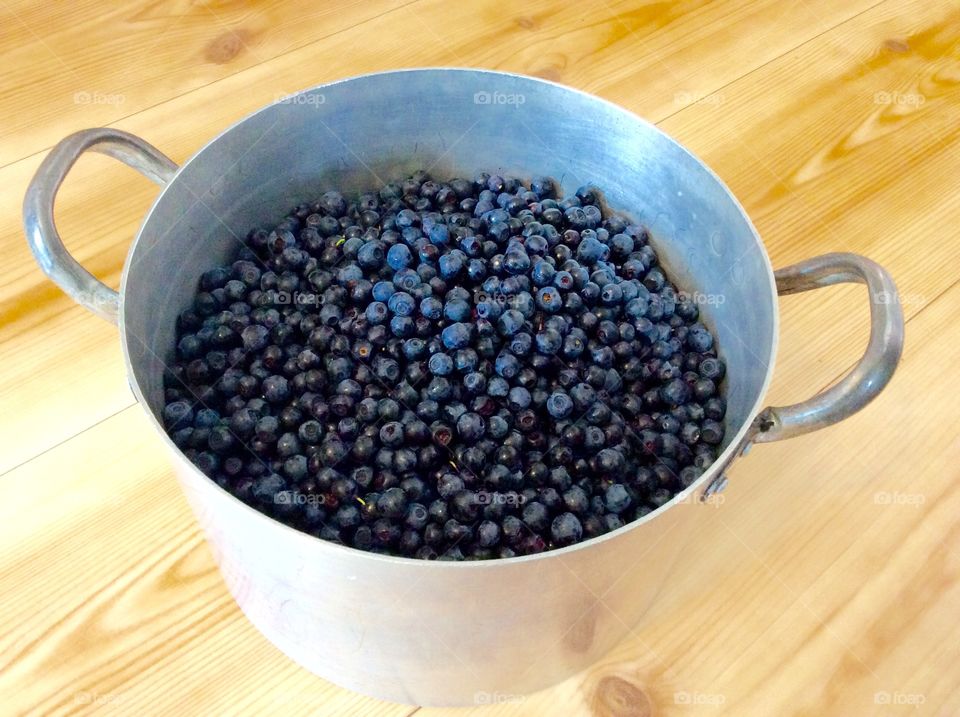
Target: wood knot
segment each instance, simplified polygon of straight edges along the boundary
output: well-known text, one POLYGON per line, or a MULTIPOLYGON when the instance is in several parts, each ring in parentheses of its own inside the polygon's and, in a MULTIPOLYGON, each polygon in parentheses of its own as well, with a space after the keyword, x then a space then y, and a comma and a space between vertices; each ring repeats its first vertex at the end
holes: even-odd
POLYGON ((540 59, 541 63, 540 67, 531 73, 548 81, 560 82, 568 63, 568 58, 565 54, 558 52, 552 52, 546 55, 542 55, 540 59))
POLYGON ((549 81, 558 82, 561 80, 561 69, 554 65, 551 65, 540 69, 533 72, 534 75, 549 81))
POLYGON ((249 39, 249 33, 243 30, 224 32, 207 44, 204 52, 206 61, 216 64, 225 64, 234 59, 242 50, 245 44, 249 39))
POLYGON ((910 51, 909 44, 905 40, 897 38, 891 38, 884 41, 883 47, 888 50, 897 53, 905 53, 910 51))
POLYGON ((598 717, 650 717, 653 713, 653 707, 649 696, 638 686, 618 676, 608 676, 601 679, 594 692, 590 706, 592 714, 598 717))
POLYGON ((520 16, 515 19, 516 24, 520 27, 527 30, 535 30, 539 25, 538 21, 533 17, 524 16, 520 16))

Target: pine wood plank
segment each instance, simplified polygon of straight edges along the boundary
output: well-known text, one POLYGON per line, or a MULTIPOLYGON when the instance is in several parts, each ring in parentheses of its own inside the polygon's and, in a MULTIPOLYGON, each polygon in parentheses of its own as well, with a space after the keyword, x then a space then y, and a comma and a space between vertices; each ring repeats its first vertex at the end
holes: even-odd
POLYGON ((0 88, 0 166, 50 146, 77 128, 111 123, 295 49, 404 6, 405 0, 294 2, 155 2, 101 3, 91 2, 51 3, 30 0, 0 4, 0 23, 7 31, 0 35, 0 52, 5 58, 4 82, 0 88))
MULTIPOLYGON (((707 0, 604 2, 586 6, 538 0, 511 11, 492 3, 411 2, 407 0, 308 2, 136 2, 106 7, 88 1, 65 4, 25 0, 1 5, 0 51, 8 60, 4 87, 0 87, 1 165, 48 147, 78 126, 111 123, 284 54, 325 58, 323 64, 298 65, 297 89, 329 79, 392 66, 376 56, 381 49, 399 50, 404 58, 393 65, 466 64, 516 69, 600 91, 620 86, 624 78, 647 72, 647 112, 682 105, 879 1, 853 0, 840 6, 823 0, 784 4, 766 0, 750 3, 712 3, 707 0), (355 38, 339 61, 348 67, 341 74, 326 66, 334 56, 323 44, 348 27, 355 38), (659 69, 665 61, 685 80, 679 85, 659 69), (383 15, 388 24, 370 25, 370 20, 383 15), (743 25, 753 28, 749 34, 737 31, 743 25)), ((266 94, 252 93, 257 106, 278 98, 278 88, 272 86, 266 94)))
MULTIPOLYGON (((705 159, 721 175, 752 216, 777 268, 826 251, 852 251, 872 257, 892 273, 900 289, 905 314, 911 316, 956 280, 960 243, 942 240, 943 227, 955 225, 960 209, 960 198, 946 179, 960 172, 960 9, 941 2, 886 2, 723 89, 721 104, 704 103, 668 118, 661 126, 705 159)), ((868 306, 862 287, 847 287, 793 297, 782 302, 780 356, 772 400, 800 401, 822 380, 823 372, 837 374, 862 352, 867 340, 868 306), (800 354, 803 360, 786 360, 800 354)))

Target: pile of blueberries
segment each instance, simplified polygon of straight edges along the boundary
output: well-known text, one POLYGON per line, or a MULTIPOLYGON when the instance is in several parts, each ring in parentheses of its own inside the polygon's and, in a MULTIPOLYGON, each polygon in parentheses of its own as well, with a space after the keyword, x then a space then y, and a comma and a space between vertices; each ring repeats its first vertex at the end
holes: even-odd
POLYGON ((536 178, 529 184, 492 174, 442 182, 422 172, 350 201, 336 191, 297 207, 273 229, 250 232, 234 263, 204 272, 194 302, 178 318, 176 360, 166 372, 164 422, 171 438, 194 464, 234 496, 278 520, 326 540, 363 550, 424 559, 504 559, 565 546, 612 531, 657 509, 698 478, 715 459, 724 434, 723 362, 692 298, 668 281, 644 228, 606 210, 597 190, 589 186, 562 200, 552 179, 536 178))

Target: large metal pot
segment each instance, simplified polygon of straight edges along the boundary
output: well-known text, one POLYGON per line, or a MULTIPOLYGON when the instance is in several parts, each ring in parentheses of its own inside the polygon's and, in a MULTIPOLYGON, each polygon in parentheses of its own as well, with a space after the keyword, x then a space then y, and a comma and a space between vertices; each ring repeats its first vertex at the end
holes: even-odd
POLYGON ((475 70, 427 69, 366 75, 325 85, 276 102, 227 129, 180 168, 138 137, 108 127, 77 132, 56 146, 42 164, 25 197, 24 222, 30 245, 43 270, 77 301, 119 326, 131 386, 172 455, 178 478, 206 532, 227 584, 243 611, 269 640, 306 668, 338 684, 380 698, 424 705, 469 704, 537 690, 588 666, 629 633, 643 615, 697 519, 698 502, 724 486, 723 470, 751 443, 778 440, 829 425, 864 407, 889 381, 902 351, 903 322, 894 284, 886 272, 870 260, 850 254, 829 254, 774 272, 757 233, 735 198, 708 167, 655 127, 617 106, 570 88, 528 77, 475 70), (203 270, 229 260, 248 229, 282 218, 292 205, 330 188, 361 190, 423 166, 439 176, 472 175, 482 169, 524 176, 541 173, 557 178, 566 193, 589 181, 605 189, 608 203, 648 226, 661 258, 681 287, 697 291, 728 367, 725 448, 717 461, 697 482, 660 509, 605 536, 545 554, 484 562, 431 562, 381 556, 331 544, 284 526, 242 503, 195 469, 168 439, 161 424, 163 367, 172 355, 176 315, 185 308, 203 270), (778 326, 777 296, 841 282, 866 283, 871 301, 871 336, 863 360, 836 385, 800 405, 762 408, 774 363, 778 326), (130 249, 119 294, 90 275, 66 252, 53 223, 53 202, 60 183, 78 157, 89 150, 110 154, 164 186, 130 249))

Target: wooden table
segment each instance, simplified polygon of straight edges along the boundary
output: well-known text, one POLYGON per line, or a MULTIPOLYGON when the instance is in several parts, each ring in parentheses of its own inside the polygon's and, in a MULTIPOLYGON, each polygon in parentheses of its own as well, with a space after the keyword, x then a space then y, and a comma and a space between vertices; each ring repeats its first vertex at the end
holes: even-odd
MULTIPOLYGON (((0 266, 0 437, 0 714, 88 711, 121 714, 305 714, 410 715, 416 708, 374 701, 324 682, 291 663, 248 624, 227 593, 154 435, 126 385, 116 329, 72 303, 37 270, 23 239, 19 209, 27 182, 52 144, 78 128, 109 124, 142 135, 180 163, 231 122, 291 91, 350 75, 405 66, 479 66, 542 76, 600 95, 654 121, 697 153, 726 181, 754 219, 777 267, 826 251, 859 251, 887 266, 899 283, 908 324, 905 357, 890 387, 866 410, 839 426, 787 442, 757 447, 733 469, 723 505, 706 513, 699 533, 644 627, 590 671, 521 701, 474 709, 478 715, 776 715, 960 714, 960 407, 956 370, 960 357, 960 9, 950 0, 744 0, 737 2, 456 2, 114 3, 1 0, 3 81, 0 85, 0 266)), ((865 346, 868 308, 863 287, 839 287, 782 300, 782 340, 770 402, 797 401, 829 385, 853 364, 865 346)), ((157 189, 146 180, 102 157, 84 157, 61 191, 57 219, 72 252, 102 279, 116 286, 127 247, 157 189)), ((422 717, 454 712, 424 708, 422 717)))

